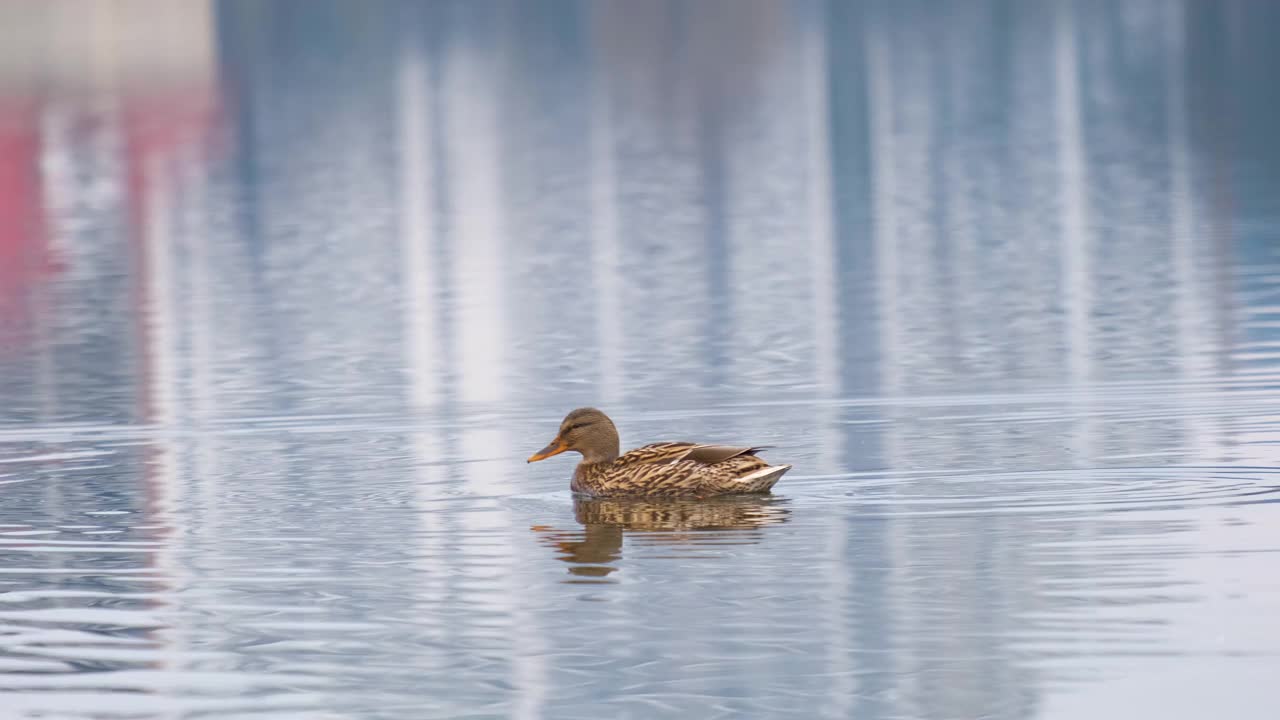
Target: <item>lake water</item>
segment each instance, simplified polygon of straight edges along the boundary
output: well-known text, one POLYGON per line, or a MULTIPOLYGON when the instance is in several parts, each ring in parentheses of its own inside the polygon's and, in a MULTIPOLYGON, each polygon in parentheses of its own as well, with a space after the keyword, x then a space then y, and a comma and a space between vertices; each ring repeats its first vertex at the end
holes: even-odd
POLYGON ((1274 718, 1280 654, 1280 87, 1280 5, 1269 2, 785 2, 766 0, 389 3, 54 0, 0 5, 0 718, 1135 718, 1274 718), (572 407, 603 407, 631 446, 664 439, 771 445, 767 459, 795 466, 769 497, 653 504, 574 500, 569 456, 526 465, 572 407))

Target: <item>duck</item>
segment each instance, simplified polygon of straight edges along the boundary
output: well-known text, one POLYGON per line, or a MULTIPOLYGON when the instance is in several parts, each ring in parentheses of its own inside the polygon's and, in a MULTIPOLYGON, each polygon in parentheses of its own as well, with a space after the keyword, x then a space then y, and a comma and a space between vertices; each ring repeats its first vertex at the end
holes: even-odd
POLYGON ((582 457, 573 474, 570 490, 579 495, 601 498, 620 497, 657 497, 703 499, 714 496, 767 493, 792 466, 769 464, 757 456, 762 446, 733 446, 678 442, 658 442, 620 453, 619 435, 613 421, 599 409, 588 407, 573 410, 564 418, 554 439, 545 447, 528 458, 527 463, 537 462, 568 451, 579 452, 582 457))

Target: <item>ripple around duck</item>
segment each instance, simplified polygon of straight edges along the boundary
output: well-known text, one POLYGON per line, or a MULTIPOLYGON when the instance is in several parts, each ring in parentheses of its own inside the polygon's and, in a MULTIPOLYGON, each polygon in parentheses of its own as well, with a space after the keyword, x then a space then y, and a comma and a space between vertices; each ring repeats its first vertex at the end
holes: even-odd
MULTIPOLYGON (((1180 466, 1152 468, 1139 467, 954 474, 914 474, 909 476, 849 477, 854 486, 839 492, 823 491, 808 499, 849 502, 881 510, 883 515, 941 515, 1058 512, 1100 512, 1171 509, 1208 506, 1236 506, 1280 502, 1280 468, 1264 467, 1180 466)), ((825 476, 822 483, 828 486, 836 480, 825 476)))

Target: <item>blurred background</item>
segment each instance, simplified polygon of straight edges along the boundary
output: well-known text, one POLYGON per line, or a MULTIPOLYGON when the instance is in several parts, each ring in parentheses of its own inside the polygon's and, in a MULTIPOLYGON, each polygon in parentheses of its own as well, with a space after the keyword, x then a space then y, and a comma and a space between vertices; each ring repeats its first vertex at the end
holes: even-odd
POLYGON ((433 2, 122 0, 0 0, 0 558, 0 686, 18 717, 212 716, 384 717, 718 717, 998 717, 1267 717, 1261 679, 1280 670, 1276 444, 1280 441, 1280 83, 1280 5, 1266 0, 979 0, 924 2, 809 0, 465 0, 433 2), (590 403, 612 415, 628 447, 665 438, 776 445, 767 458, 796 466, 769 499, 678 510, 577 503, 566 492, 571 461, 524 465, 569 409, 590 403))

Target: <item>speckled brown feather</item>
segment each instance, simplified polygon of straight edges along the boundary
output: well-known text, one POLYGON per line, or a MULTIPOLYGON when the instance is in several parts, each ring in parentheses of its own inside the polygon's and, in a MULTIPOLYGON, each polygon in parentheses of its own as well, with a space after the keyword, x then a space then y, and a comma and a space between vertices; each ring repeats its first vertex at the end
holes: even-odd
POLYGON ((647 445, 625 453, 612 462, 596 463, 580 463, 574 475, 572 490, 598 497, 708 497, 726 494, 767 492, 791 466, 770 466, 754 454, 757 448, 702 445, 684 442, 668 442, 647 445), (769 467, 774 467, 778 471, 748 478, 769 467))

